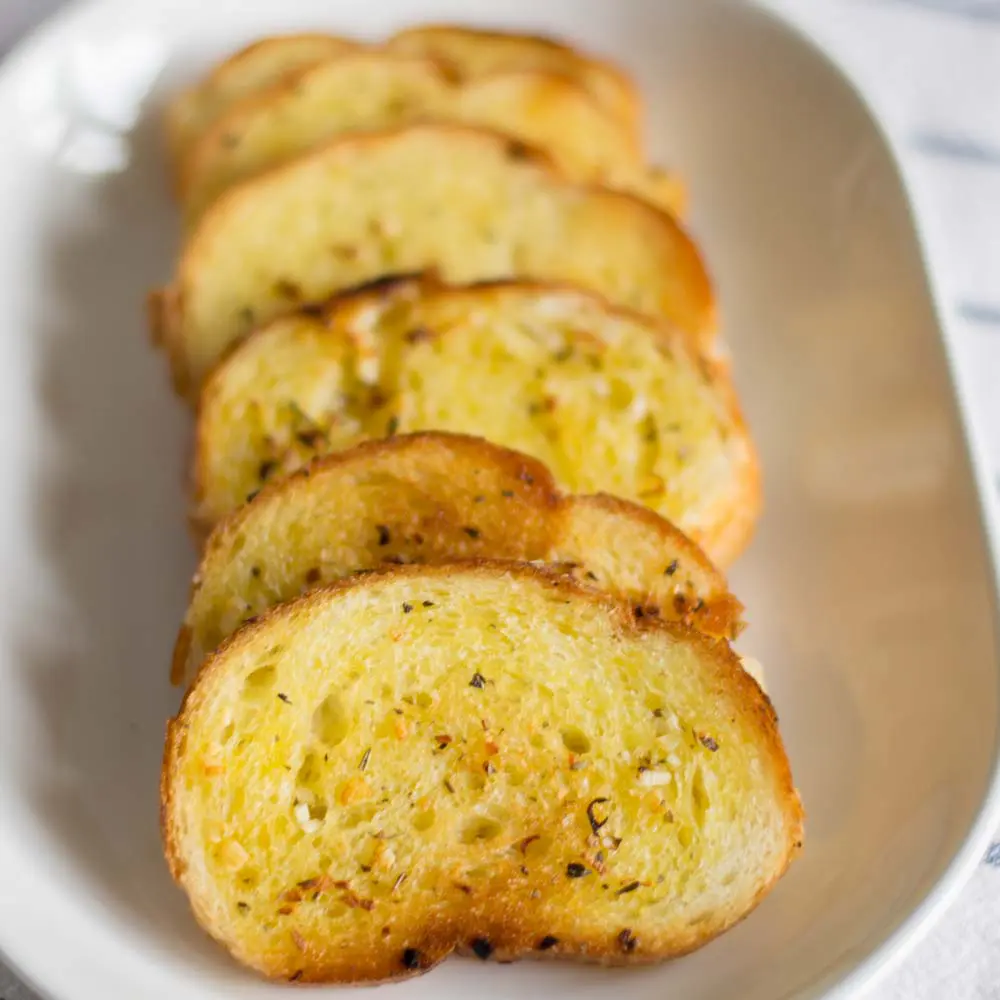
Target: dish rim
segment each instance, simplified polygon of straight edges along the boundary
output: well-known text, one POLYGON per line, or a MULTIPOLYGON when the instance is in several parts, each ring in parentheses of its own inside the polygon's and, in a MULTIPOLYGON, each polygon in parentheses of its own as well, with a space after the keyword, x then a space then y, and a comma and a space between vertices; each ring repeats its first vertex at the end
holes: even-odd
MULTIPOLYGON (((863 90, 814 30, 789 12, 780 0, 749 0, 747 7, 803 48, 829 72, 856 103, 883 147, 905 203, 906 215, 917 250, 931 313, 936 325, 967 466, 975 487, 979 531, 987 556, 997 697, 1000 704, 1000 512, 990 498, 992 479, 984 437, 973 419, 971 399, 959 376, 954 322, 947 307, 940 272, 934 266, 931 245, 899 147, 863 90)), ((894 923, 887 923, 883 935, 860 959, 842 958, 831 970, 809 985, 776 1000, 849 1000, 880 981, 902 962, 955 900, 979 864, 1000 822, 1000 727, 995 733, 991 764, 985 794, 965 835, 952 857, 910 911, 894 923)), ((4 88, 21 63, 30 61, 36 49, 47 45, 48 37, 68 29, 68 24, 102 8, 124 7, 134 11, 134 0, 71 0, 23 35, 0 59, 0 89, 4 88)), ((0 940, 0 963, 43 1000, 75 1000, 53 992, 8 951, 0 940)))

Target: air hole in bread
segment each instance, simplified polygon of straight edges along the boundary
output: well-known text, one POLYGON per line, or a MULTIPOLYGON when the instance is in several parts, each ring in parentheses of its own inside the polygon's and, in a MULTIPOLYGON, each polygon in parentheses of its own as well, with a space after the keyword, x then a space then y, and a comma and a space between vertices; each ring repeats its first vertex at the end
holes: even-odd
POLYGON ((422 832, 426 831, 432 828, 436 821, 436 812, 432 809, 417 812, 413 817, 412 824, 415 830, 422 832))
POLYGON ((618 410, 627 410, 632 404, 635 398, 635 395, 632 389, 627 383, 620 379, 611 379, 609 390, 609 401, 612 407, 618 410))
POLYGON ((571 726, 563 729, 561 735, 564 746, 571 752, 575 754, 585 754, 591 750, 591 742, 589 738, 583 731, 576 727, 571 726))
POLYGON ((318 759, 315 753, 310 751, 305 756, 296 776, 296 783, 301 786, 311 790, 314 783, 319 777, 318 759))
POLYGON ((503 829, 503 825, 496 819, 485 816, 479 816, 472 819, 463 826, 460 839, 465 843, 469 844, 479 841, 491 840, 499 836, 503 829))
POLYGON ((246 677, 243 687, 243 696, 245 700, 254 701, 262 701, 269 693, 275 682, 276 672, 274 666, 264 666, 253 671, 246 677))
POLYGON ((552 838, 547 835, 541 834, 535 834, 527 837, 516 845, 518 851, 527 860, 536 860, 542 857, 549 852, 553 843, 552 838))
POLYGON ((351 726, 351 721, 344 703, 337 693, 329 693, 314 711, 312 723, 313 732, 317 739, 331 747, 339 745, 349 734, 351 726))
POLYGON ((527 778, 527 774, 523 769, 516 766, 509 766, 506 770, 507 781, 510 786, 515 787, 523 785, 527 778))
POLYGON ((374 803, 370 803, 352 807, 345 815, 342 821, 343 826, 347 828, 355 828, 362 824, 368 822, 373 818, 377 811, 377 805, 374 803))
POLYGON ((707 812, 711 805, 709 795, 705 785, 703 771, 699 766, 695 771, 692 783, 692 812, 694 820, 698 827, 702 827, 707 812))

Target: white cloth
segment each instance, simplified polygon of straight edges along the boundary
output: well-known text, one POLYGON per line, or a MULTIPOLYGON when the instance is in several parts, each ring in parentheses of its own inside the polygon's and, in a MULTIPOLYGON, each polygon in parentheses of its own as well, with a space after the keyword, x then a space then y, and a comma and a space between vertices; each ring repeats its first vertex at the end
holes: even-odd
MULTIPOLYGON (((767 0, 823 44, 867 96, 891 136, 913 185, 959 344, 959 374, 972 395, 975 417, 986 439, 1000 486, 1000 297, 1000 0, 767 0)), ((897 968, 867 992, 867 1000, 1000 1000, 1000 831, 997 840, 955 905, 897 968)), ((20 32, 59 5, 59 0, 0 0, 0 51, 20 32)), ((0 999, 32 1000, 33 995, 0 965, 0 999)))
MULTIPOLYGON (((770 6, 788 16, 829 51, 867 98, 890 135, 915 192, 918 211, 930 242, 930 257, 940 277, 957 342, 959 377, 971 393, 974 419, 988 447, 994 473, 994 503, 1000 486, 1000 253, 1000 0, 768 0, 770 6)), ((944 917, 893 971, 867 991, 864 1000, 1000 1000, 1000 831, 965 890, 944 917)))

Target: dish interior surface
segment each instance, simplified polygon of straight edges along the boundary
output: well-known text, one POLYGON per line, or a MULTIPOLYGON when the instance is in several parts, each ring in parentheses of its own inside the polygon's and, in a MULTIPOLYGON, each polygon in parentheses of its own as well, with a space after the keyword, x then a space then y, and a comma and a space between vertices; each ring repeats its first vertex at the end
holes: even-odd
POLYGON ((398 997, 546 996, 771 1000, 822 995, 867 962, 848 984, 859 984, 912 934, 896 932, 944 876, 955 883, 979 848, 970 834, 992 782, 999 715, 992 572, 930 291, 907 200, 890 154, 867 112, 835 70, 788 29, 754 8, 699 0, 613 2, 414 0, 361 4, 109 0, 65 14, 9 60, 0 79, 0 115, 7 137, 0 167, 0 415, 0 450, 8 469, 0 487, 0 554, 7 573, 0 625, 0 948, 25 975, 59 1000, 286 995, 238 968, 197 929, 161 858, 156 788, 165 718, 177 707, 166 673, 195 558, 183 525, 186 417, 146 336, 142 296, 169 276, 179 232, 167 189, 160 117, 165 97, 239 43, 271 31, 313 27, 374 37, 412 22, 447 19, 553 32, 617 59, 635 73, 645 96, 651 151, 690 182, 693 224, 717 283, 726 340, 764 467, 766 511, 753 545, 731 576, 751 622, 740 647, 763 661, 808 815, 806 849, 778 888, 748 920, 700 953, 661 967, 621 972, 542 962, 500 967, 459 959, 393 990, 398 997))

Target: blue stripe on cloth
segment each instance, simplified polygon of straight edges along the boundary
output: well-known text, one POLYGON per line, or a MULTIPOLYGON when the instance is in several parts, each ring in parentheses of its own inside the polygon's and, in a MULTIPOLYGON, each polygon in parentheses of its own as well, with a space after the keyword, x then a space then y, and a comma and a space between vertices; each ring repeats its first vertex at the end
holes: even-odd
POLYGON ((947 15, 952 15, 976 22, 1000 25, 1000 3, 995 0, 890 0, 897 5, 906 5, 947 15))
POLYGON ((942 132, 920 132, 910 138, 909 145, 917 151, 929 155, 938 156, 991 167, 1000 167, 1000 147, 984 143, 966 136, 949 134, 942 132))
POLYGON ((1000 869, 1000 842, 994 842, 989 847, 983 859, 984 864, 1000 869))
POLYGON ((958 315, 967 321, 984 325, 1000 327, 1000 305, 978 302, 970 300, 964 300, 957 303, 956 307, 958 315))

